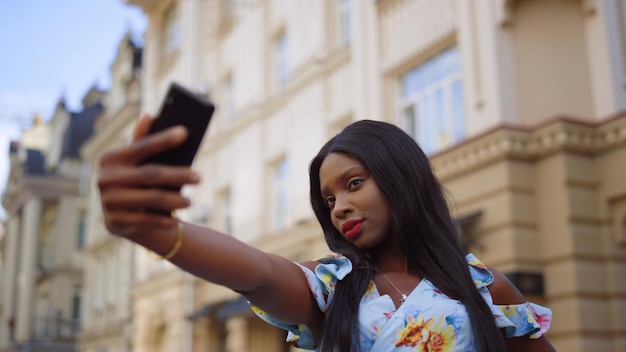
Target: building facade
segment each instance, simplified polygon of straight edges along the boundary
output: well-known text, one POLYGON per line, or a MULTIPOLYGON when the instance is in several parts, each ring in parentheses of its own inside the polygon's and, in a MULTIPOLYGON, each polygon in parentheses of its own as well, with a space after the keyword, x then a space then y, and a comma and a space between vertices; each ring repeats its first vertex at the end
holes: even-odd
POLYGON ((141 7, 149 21, 139 70, 136 46, 124 38, 111 68, 112 84, 103 114, 100 91, 87 92, 84 113, 70 113, 60 104, 50 124, 37 124, 10 150, 11 172, 3 202, 7 212, 6 235, 1 239, 0 351, 56 347, 74 349, 79 316, 83 321, 78 338, 81 351, 190 351, 267 352, 295 350, 284 344, 285 333, 258 320, 238 294, 188 275, 168 263, 154 260, 144 250, 106 234, 95 186, 98 158, 104 151, 128 142, 138 111, 155 114, 168 84, 174 80, 216 102, 217 110, 194 165, 204 179, 200 185, 182 189, 192 200, 191 208, 179 214, 183 219, 212 227, 269 252, 278 253, 294 261, 314 259, 328 253, 308 200, 308 163, 324 142, 352 121, 368 118, 396 123, 413 136, 430 157, 435 171, 450 193, 450 203, 464 246, 484 261, 506 273, 528 298, 551 308, 555 316, 548 336, 558 351, 622 351, 626 349, 626 152, 626 0, 320 0, 125 0, 129 5, 141 7), (85 144, 86 126, 77 122, 91 120, 95 126, 93 137, 85 144), (89 162, 91 171, 87 176, 81 156, 89 162))
MULTIPOLYGON (((549 337, 559 351, 623 351, 626 347, 626 277, 626 168, 626 127, 625 2, 621 0, 594 1, 580 0, 465 1, 461 0, 298 1, 280 0, 126 0, 131 5, 140 6, 149 18, 145 47, 142 110, 154 113, 169 82, 177 81, 217 102, 218 109, 194 167, 205 176, 201 185, 183 190, 193 199, 192 208, 180 215, 187 220, 212 226, 244 241, 295 260, 312 259, 327 252, 308 202, 307 164, 325 141, 351 121, 367 118, 395 123, 411 134, 431 157, 433 167, 453 197, 451 203, 465 246, 486 262, 504 271, 529 298, 551 307, 555 315, 549 337)), ((139 259, 134 294, 134 351, 174 350, 277 351, 284 334, 258 322, 232 292, 189 277, 168 265, 139 259)))
POLYGON ((81 146, 93 131, 93 120, 102 111, 101 98, 104 93, 94 88, 87 92, 82 101, 84 108, 81 112, 69 112, 61 99, 49 124, 45 124, 36 118, 34 126, 23 133, 21 141, 13 141, 9 152, 10 162, 10 172, 5 193, 1 199, 7 212, 7 231, 2 242, 3 278, 0 338, 0 351, 75 351, 76 335, 79 329, 83 292, 83 260, 81 252, 85 237, 86 206, 79 180, 85 169, 78 153, 81 146))
POLYGON ((109 149, 119 147, 127 143, 130 139, 133 127, 139 115, 141 63, 142 49, 133 39, 131 33, 127 33, 119 43, 115 58, 110 68, 110 72, 112 85, 108 91, 103 103, 105 108, 95 121, 94 134, 81 148, 81 156, 90 166, 90 172, 83 175, 84 184, 87 185, 86 204, 87 209, 86 230, 87 236, 83 249, 85 273, 84 278, 84 295, 80 333, 78 339, 81 351, 116 351, 120 352, 131 351, 132 321, 132 298, 131 291, 134 273, 133 266, 135 247, 129 242, 109 235, 105 228, 96 183, 100 156, 109 149))

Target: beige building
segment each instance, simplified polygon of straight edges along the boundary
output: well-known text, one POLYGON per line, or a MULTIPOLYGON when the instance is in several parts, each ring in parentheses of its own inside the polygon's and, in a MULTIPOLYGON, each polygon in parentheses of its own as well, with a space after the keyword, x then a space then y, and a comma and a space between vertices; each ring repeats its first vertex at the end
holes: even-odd
POLYGON ((88 180, 87 213, 87 236, 83 252, 85 259, 84 294, 80 333, 78 339, 81 351, 130 351, 132 331, 132 305, 131 288, 134 273, 133 268, 134 252, 138 250, 130 242, 111 236, 105 228, 96 183, 98 168, 98 159, 106 150, 124 145, 130 140, 134 124, 139 114, 141 61, 142 50, 133 40, 129 32, 120 41, 114 61, 110 68, 111 82, 113 82, 104 100, 105 108, 95 121, 94 134, 81 148, 81 154, 84 160, 91 165, 90 173, 84 176, 88 180))
POLYGON ((10 163, 10 173, 2 201, 7 213, 7 231, 0 245, 3 275, 0 339, 0 351, 73 351, 79 324, 83 284, 83 260, 80 248, 84 245, 86 211, 85 202, 79 180, 85 169, 78 153, 80 147, 93 130, 93 120, 102 109, 100 102, 103 92, 92 88, 83 98, 84 111, 76 112, 68 111, 61 99, 49 124, 44 124, 37 117, 33 127, 23 133, 22 140, 13 142, 9 151, 10 163))
MULTIPOLYGON (((192 208, 180 215, 187 220, 213 226, 239 239, 294 260, 313 259, 328 252, 308 202, 308 162, 327 139, 351 121, 367 118, 394 122, 413 135, 431 157, 434 168, 454 198, 453 207, 465 245, 480 258, 508 274, 528 298, 551 307, 555 315, 549 337, 559 351, 622 351, 626 349, 626 80, 626 3, 622 0, 378 0, 126 0, 129 4, 141 7, 148 17, 142 73, 141 110, 155 113, 168 83, 175 80, 218 103, 218 109, 194 166, 204 175, 202 185, 183 189, 193 200, 192 208)), ((98 288, 128 275, 88 279, 89 301, 82 350, 124 350, 120 345, 103 345, 105 336, 130 337, 132 351, 287 351, 283 333, 257 320, 236 294, 192 277, 166 263, 154 261, 142 251, 135 251, 131 297, 109 296, 111 306, 132 307, 131 315, 108 315, 95 304, 98 288), (131 335, 107 329, 120 318, 132 319, 131 335)), ((93 203, 89 214, 89 270, 109 270, 112 259, 129 254, 120 242, 106 239, 93 203)), ((128 136, 120 122, 118 135, 107 128, 83 152, 93 161, 109 141, 112 147, 128 136)), ((9 237, 20 228, 9 218, 9 237)))
POLYGON ((482 1, 448 0, 315 1, 293 0, 128 0, 141 7, 150 19, 143 62, 141 93, 133 57, 135 48, 123 39, 111 69, 114 84, 106 101, 107 111, 100 115, 97 105, 102 93, 92 89, 84 99, 86 118, 98 118, 94 137, 81 150, 94 168, 89 186, 78 182, 85 169, 78 153, 83 140, 67 137, 85 126, 60 104, 50 125, 37 124, 10 150, 11 173, 2 202, 7 210, 6 234, 1 239, 0 351, 72 349, 81 316, 80 349, 86 351, 285 351, 284 334, 253 317, 245 303, 228 290, 198 280, 165 263, 152 260, 142 250, 105 234, 93 181, 101 152, 127 142, 141 97, 141 110, 155 113, 168 83, 174 79, 217 102, 218 110, 195 166, 205 175, 201 186, 185 189, 195 204, 180 216, 188 220, 216 227, 242 240, 295 260, 311 259, 328 252, 308 204, 307 165, 322 143, 350 121, 363 118, 381 119, 400 125, 415 137, 431 157, 436 171, 454 198, 453 206, 466 247, 486 262, 505 271, 525 294, 555 311, 549 337, 559 351, 623 351, 626 347, 626 132, 625 2, 620 0, 504 0, 482 1))

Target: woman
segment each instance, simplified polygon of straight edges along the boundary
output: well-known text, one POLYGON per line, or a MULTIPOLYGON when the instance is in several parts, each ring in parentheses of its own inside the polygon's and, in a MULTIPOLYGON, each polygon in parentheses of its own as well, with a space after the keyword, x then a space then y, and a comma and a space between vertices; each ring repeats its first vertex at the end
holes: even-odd
POLYGON ((266 321, 289 330, 289 341, 302 348, 330 351, 554 351, 543 334, 549 326, 551 311, 528 303, 503 274, 484 265, 471 255, 466 258, 459 243, 441 186, 434 176, 427 158, 410 136, 391 124, 372 121, 356 121, 327 143, 313 160, 310 169, 311 203, 331 250, 337 254, 320 260, 297 264, 275 255, 265 253, 213 230, 180 222, 174 218, 150 211, 169 212, 188 206, 190 202, 178 193, 164 190, 159 187, 198 183, 198 176, 189 169, 154 165, 137 166, 144 158, 182 143, 186 135, 183 128, 177 127, 153 136, 145 136, 152 119, 142 118, 138 124, 134 141, 129 147, 103 155, 99 183, 106 224, 110 231, 159 253, 186 271, 239 292, 250 301, 255 312, 266 321))

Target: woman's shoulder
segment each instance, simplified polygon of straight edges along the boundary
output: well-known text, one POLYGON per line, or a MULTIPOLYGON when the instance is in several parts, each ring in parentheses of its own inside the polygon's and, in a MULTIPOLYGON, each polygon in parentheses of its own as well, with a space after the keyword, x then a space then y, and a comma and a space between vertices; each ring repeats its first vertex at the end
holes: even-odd
POLYGON ((479 289, 486 288, 490 286, 494 282, 495 278, 490 268, 481 261, 474 255, 474 254, 470 253, 466 255, 466 259, 469 269, 470 273, 475 285, 479 289))
POLYGON ((334 287, 337 281, 344 279, 352 270, 352 262, 346 257, 339 254, 330 254, 313 261, 308 261, 297 263, 302 267, 309 282, 316 281, 320 282, 329 291, 334 291, 334 287))
POLYGON ((346 257, 340 254, 335 253, 331 253, 314 260, 305 261, 297 263, 300 265, 307 268, 312 271, 315 272, 318 267, 321 266, 325 268, 352 268, 351 261, 346 257))
POLYGON ((533 339, 538 339, 548 330, 551 324, 552 313, 550 309, 527 301, 523 295, 511 281, 507 278, 505 274, 494 268, 486 265, 479 260, 472 254, 468 254, 466 258, 469 266, 471 275, 477 288, 489 306, 494 316, 497 326, 504 329, 506 337, 518 337, 528 335, 533 339))
POLYGON ((481 262, 474 254, 470 253, 465 257, 470 268, 470 272, 476 286, 478 288, 486 287, 493 299, 493 303, 499 305, 516 304, 525 303, 526 301, 523 295, 507 277, 507 276, 498 270, 481 262))

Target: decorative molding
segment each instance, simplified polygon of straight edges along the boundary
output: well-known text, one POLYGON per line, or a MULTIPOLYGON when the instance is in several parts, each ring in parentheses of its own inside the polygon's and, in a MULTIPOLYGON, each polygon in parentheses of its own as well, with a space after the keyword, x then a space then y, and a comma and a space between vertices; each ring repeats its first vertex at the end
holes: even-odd
POLYGON ((597 14, 598 10, 598 0, 582 0, 582 6, 585 14, 589 16, 592 16, 597 14))
POLYGON ((499 25, 505 27, 511 24, 512 18, 512 2, 514 1, 508 0, 495 0, 494 5, 495 17, 499 25))
POLYGON ((417 57, 425 58, 433 52, 433 48, 450 45, 455 42, 455 38, 458 28, 458 24, 456 4, 455 0, 389 0, 379 2, 377 12, 380 31, 380 60, 383 72, 391 72, 406 69, 405 63, 417 57))
POLYGON ((227 15, 223 15, 220 20, 218 25, 216 33, 218 38, 223 40, 225 38, 231 33, 234 27, 236 21, 235 16, 234 14, 229 14, 227 15))
POLYGON ((319 50, 295 69, 291 80, 287 82, 283 90, 262 102, 250 105, 236 113, 230 129, 222 132, 211 141, 211 144, 206 147, 205 152, 211 152, 221 149, 235 137, 240 132, 261 119, 274 114, 294 99, 295 96, 311 85, 317 82, 324 82, 326 78, 339 68, 350 63, 351 59, 350 47, 342 47, 321 57, 319 50))
POLYGON ((595 155, 626 144, 626 112, 618 116, 595 123, 577 120, 566 117, 557 117, 535 128, 528 128, 505 126, 497 127, 478 136, 432 156, 431 162, 439 178, 443 181, 459 175, 468 173, 485 165, 504 159, 511 159, 533 161, 541 159, 558 152, 568 152, 587 155, 595 155))

